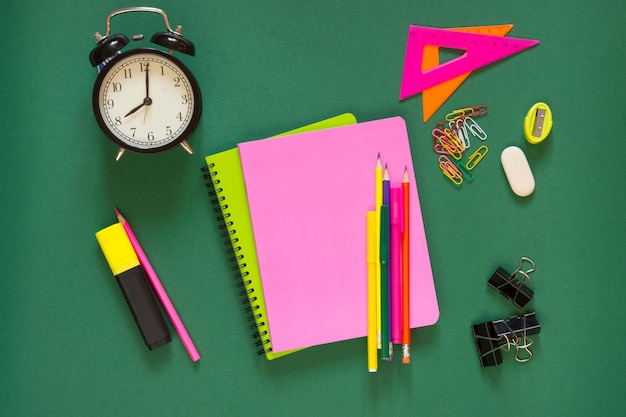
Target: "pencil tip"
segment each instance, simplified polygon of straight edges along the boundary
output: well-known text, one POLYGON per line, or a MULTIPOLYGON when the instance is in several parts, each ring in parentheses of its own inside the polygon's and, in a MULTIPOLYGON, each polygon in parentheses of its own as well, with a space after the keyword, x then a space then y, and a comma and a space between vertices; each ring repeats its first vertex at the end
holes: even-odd
POLYGON ((409 177, 407 168, 405 167, 404 175, 403 180, 403 182, 409 182, 409 177))
POLYGON ((118 222, 123 223, 125 222, 125 218, 123 216, 116 207, 114 208, 116 216, 118 220, 118 222))

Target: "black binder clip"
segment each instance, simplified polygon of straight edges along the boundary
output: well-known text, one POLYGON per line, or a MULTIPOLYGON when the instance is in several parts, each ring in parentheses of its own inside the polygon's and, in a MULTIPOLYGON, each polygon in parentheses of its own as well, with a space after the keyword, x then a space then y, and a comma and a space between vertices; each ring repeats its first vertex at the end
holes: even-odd
POLYGON ((516 350, 515 359, 518 362, 527 362, 533 357, 530 348, 533 342, 527 335, 540 333, 540 325, 536 317, 535 311, 521 316, 513 316, 505 320, 499 320, 477 324, 472 326, 472 331, 479 356, 481 367, 499 366, 502 362, 501 351, 508 351, 514 346, 516 350))
POLYGON ((487 322, 471 326, 479 356, 481 367, 499 366, 502 362, 502 359, 500 351, 500 341, 498 337, 496 337, 494 328, 492 322, 487 322))
POLYGON ((521 309, 532 299, 534 292, 524 284, 531 280, 530 275, 535 269, 535 263, 530 258, 522 257, 518 268, 511 274, 510 274, 501 267, 499 267, 488 281, 488 285, 492 288, 500 292, 503 296, 512 301, 514 305, 521 309), (522 270, 523 265, 525 261, 532 265, 530 269, 522 270))

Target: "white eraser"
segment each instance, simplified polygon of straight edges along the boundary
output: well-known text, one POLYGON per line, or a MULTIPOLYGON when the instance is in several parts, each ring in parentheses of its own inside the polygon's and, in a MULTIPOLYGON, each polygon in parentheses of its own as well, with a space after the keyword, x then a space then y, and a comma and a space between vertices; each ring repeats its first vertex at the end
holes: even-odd
POLYGON ((519 148, 515 146, 510 146, 503 150, 501 157, 501 162, 509 184, 513 192, 520 197, 524 197, 530 195, 534 191, 535 185, 534 177, 524 152, 519 148))

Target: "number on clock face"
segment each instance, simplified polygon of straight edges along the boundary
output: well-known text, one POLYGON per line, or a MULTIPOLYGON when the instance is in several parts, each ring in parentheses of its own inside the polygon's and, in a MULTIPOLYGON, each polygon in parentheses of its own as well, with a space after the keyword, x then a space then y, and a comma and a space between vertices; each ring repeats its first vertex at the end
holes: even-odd
POLYGON ((99 92, 99 108, 102 120, 107 127, 119 140, 133 148, 150 149, 166 146, 180 137, 189 125, 193 117, 195 97, 190 80, 183 70, 169 58, 153 52, 139 52, 109 63, 111 67, 102 81, 99 92))

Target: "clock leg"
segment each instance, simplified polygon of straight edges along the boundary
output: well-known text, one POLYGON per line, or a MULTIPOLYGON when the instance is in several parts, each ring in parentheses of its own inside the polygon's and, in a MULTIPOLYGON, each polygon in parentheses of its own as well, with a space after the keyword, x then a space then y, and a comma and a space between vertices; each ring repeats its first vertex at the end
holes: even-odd
POLYGON ((118 151, 117 155, 115 159, 117 161, 119 161, 121 157, 122 157, 125 151, 125 149, 120 147, 118 151))
POLYGON ((193 154, 193 150, 191 148, 185 140, 183 140, 180 144, 181 147, 190 154, 193 154))

